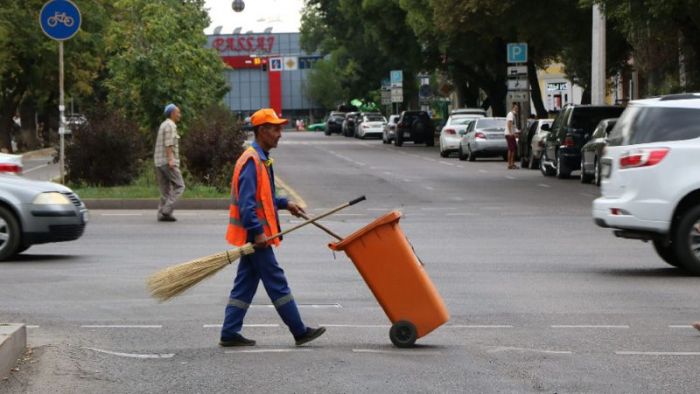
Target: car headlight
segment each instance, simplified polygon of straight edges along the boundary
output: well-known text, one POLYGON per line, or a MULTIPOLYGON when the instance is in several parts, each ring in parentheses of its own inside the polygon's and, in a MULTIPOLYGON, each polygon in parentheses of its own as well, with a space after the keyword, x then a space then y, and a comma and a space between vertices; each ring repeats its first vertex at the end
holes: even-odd
POLYGON ((39 205, 72 205, 71 201, 64 195, 60 193, 56 192, 49 192, 45 193, 42 193, 36 196, 32 204, 39 205))

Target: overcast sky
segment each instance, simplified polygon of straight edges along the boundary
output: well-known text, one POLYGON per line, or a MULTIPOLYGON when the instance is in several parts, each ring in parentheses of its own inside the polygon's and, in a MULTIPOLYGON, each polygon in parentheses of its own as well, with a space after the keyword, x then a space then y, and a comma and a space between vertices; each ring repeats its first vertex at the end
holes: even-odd
POLYGON ((237 13, 232 10, 232 0, 205 0, 212 23, 205 31, 208 34, 212 33, 217 26, 223 26, 220 34, 231 34, 236 27, 242 27, 243 34, 250 30, 257 32, 262 32, 268 27, 272 27, 274 32, 299 32, 301 10, 303 6, 303 0, 244 0, 245 8, 243 12, 237 13))

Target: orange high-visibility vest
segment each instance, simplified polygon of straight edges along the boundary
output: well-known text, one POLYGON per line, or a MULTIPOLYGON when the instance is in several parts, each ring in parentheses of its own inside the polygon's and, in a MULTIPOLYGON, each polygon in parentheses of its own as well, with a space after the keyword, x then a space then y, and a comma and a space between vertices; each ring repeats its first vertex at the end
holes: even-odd
MULTIPOLYGON (((226 238, 229 243, 236 246, 243 246, 247 241, 247 231, 242 222, 238 202, 238 184, 240 174, 244 166, 249 160, 253 160, 256 168, 257 180, 256 200, 257 204, 256 210, 256 214, 260 223, 262 224, 265 236, 269 237, 279 232, 279 227, 275 210, 274 199, 269 171, 260 159, 258 152, 253 147, 249 147, 238 159, 235 166, 232 181, 229 225, 227 229, 226 238)), ((269 245, 279 246, 280 242, 279 237, 267 242, 269 245)))

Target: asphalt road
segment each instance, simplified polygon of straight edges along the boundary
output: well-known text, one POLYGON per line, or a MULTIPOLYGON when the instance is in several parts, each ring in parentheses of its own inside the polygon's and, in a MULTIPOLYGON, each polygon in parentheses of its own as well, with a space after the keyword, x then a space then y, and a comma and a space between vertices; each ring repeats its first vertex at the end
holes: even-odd
MULTIPOLYGON (((401 148, 318 133, 290 133, 273 153, 277 173, 304 198, 314 214, 363 194, 369 199, 323 222, 340 234, 350 234, 392 208, 405 213, 400 223, 452 313, 450 322, 419 341, 416 349, 400 350, 393 347, 387 337, 390 323, 347 256, 328 250, 329 236, 310 226, 288 236, 277 252, 307 325, 327 325, 327 334, 303 348, 294 348, 292 337, 281 324, 261 286, 243 333, 259 342, 257 347, 238 350, 218 348, 218 331, 234 271, 231 267, 170 303, 158 304, 147 296, 144 278, 159 268, 222 250, 226 211, 177 211, 178 223, 158 223, 151 211, 94 211, 85 236, 76 242, 33 247, 15 261, 0 263, 0 320, 29 323, 29 340, 34 352, 8 382, 0 382, 0 391, 37 393, 162 392, 699 392, 696 374, 700 359, 700 335, 688 325, 700 317, 698 287, 700 280, 664 264, 646 243, 615 239, 608 230, 597 228, 591 220, 590 205, 598 191, 575 180, 557 180, 529 170, 506 170, 504 161, 485 160, 472 163, 440 158, 436 149, 408 144, 401 148)), ((287 215, 281 217, 285 228, 298 221, 287 215)))

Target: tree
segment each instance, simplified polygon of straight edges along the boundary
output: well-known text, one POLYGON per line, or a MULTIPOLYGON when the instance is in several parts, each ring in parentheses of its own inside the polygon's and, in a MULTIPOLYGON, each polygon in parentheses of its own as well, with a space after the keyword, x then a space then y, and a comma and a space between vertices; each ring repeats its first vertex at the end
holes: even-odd
POLYGON ((216 52, 206 48, 206 37, 203 32, 210 22, 204 7, 204 0, 119 0, 114 3, 115 11, 113 17, 114 21, 107 32, 108 74, 105 84, 110 106, 125 113, 127 117, 138 122, 143 129, 149 131, 151 139, 158 125, 162 120, 163 107, 170 102, 174 102, 182 109, 184 125, 199 112, 220 101, 227 91, 224 75, 225 66, 216 52))
POLYGON ((309 76, 306 87, 306 95, 312 100, 319 104, 324 108, 328 110, 334 109, 338 105, 345 101, 348 96, 346 90, 342 87, 340 79, 338 77, 339 71, 335 62, 329 59, 318 61, 314 66, 309 76))

